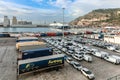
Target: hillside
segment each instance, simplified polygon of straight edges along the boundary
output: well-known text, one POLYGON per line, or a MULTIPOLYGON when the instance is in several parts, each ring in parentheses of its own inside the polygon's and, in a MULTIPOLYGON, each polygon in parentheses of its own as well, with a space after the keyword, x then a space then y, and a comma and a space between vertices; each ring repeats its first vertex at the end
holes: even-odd
POLYGON ((94 27, 101 26, 110 26, 108 25, 115 26, 120 26, 120 8, 116 8, 114 9, 100 9, 94 10, 91 12, 90 12, 87 14, 83 16, 81 16, 70 22, 71 25, 84 26, 82 27, 87 26, 96 26, 94 27))

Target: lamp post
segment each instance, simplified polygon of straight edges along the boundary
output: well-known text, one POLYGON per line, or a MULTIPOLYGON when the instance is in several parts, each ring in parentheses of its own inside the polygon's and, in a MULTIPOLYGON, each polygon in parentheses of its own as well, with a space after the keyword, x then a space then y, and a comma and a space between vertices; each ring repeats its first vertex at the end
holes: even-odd
POLYGON ((63 39, 64 37, 64 12, 65 8, 61 8, 63 9, 63 39))

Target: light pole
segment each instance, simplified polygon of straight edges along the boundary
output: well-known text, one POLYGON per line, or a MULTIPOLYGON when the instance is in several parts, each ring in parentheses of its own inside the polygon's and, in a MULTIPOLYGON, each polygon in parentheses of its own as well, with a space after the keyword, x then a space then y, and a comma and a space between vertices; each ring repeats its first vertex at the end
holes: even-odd
POLYGON ((63 9, 63 39, 64 37, 64 12, 65 8, 61 8, 63 9))

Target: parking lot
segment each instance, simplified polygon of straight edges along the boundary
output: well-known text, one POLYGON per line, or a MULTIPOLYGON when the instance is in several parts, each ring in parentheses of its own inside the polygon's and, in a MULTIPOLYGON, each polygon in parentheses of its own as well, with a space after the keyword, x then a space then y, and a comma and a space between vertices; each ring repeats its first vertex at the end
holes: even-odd
MULTIPOLYGON (((65 67, 62 69, 58 71, 42 72, 37 73, 39 74, 32 74, 28 76, 22 76, 21 79, 30 80, 88 80, 82 73, 74 68, 74 67, 69 64, 65 62, 65 67)), ((101 59, 92 55, 91 55, 93 59, 93 62, 91 63, 87 62, 83 60, 84 61, 80 61, 73 59, 78 62, 82 65, 82 66, 87 68, 94 73, 95 77, 95 80, 106 80, 112 77, 120 74, 120 68, 119 70, 120 65, 116 65, 112 63, 108 62, 103 59, 101 59)), ((92 46, 89 46, 89 47, 97 49, 103 51, 107 52, 111 54, 119 55, 119 53, 104 49, 92 46)))
MULTIPOLYGON (((10 39, 6 38, 1 38, 0 41, 0 48, 1 46, 0 51, 1 49, 0 56, 0 80, 17 80, 17 55, 15 48, 15 38, 10 39)), ((77 70, 72 66, 66 62, 65 61, 65 65, 64 68, 59 70, 59 71, 54 70, 52 71, 46 71, 40 72, 33 74, 34 73, 26 75, 19 77, 19 79, 18 80, 88 80, 81 72, 77 70)), ((83 60, 82 61, 78 61, 74 59, 75 61, 79 62, 82 66, 87 68, 94 73, 95 77, 95 80, 107 80, 107 79, 120 74, 120 65, 116 65, 107 61, 106 61, 103 59, 101 59, 92 55, 89 56, 92 56, 93 60, 93 62, 91 63, 87 62, 83 60)), ((120 53, 114 52, 109 50, 98 48, 99 47, 90 46, 91 48, 95 48, 100 50, 103 51, 107 52, 111 54, 114 54, 119 55, 120 53)), ((118 80, 120 80, 119 78, 118 80)))

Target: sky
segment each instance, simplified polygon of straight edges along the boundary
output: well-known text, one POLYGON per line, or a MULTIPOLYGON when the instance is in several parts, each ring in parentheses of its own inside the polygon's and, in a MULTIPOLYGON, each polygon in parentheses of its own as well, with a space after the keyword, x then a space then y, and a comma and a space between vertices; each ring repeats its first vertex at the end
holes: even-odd
POLYGON ((12 17, 12 16, 16 16, 18 20, 23 20, 32 21, 34 25, 35 24, 40 24, 49 23, 47 24, 54 22, 54 21, 58 22, 62 22, 63 18, 63 9, 61 8, 65 8, 64 13, 65 18, 64 19, 67 24, 69 22, 80 16, 82 16, 95 9, 99 9, 114 8, 120 8, 120 0, 0 0, 0 22, 3 22, 3 18, 5 15, 9 17, 11 21, 12 17))

